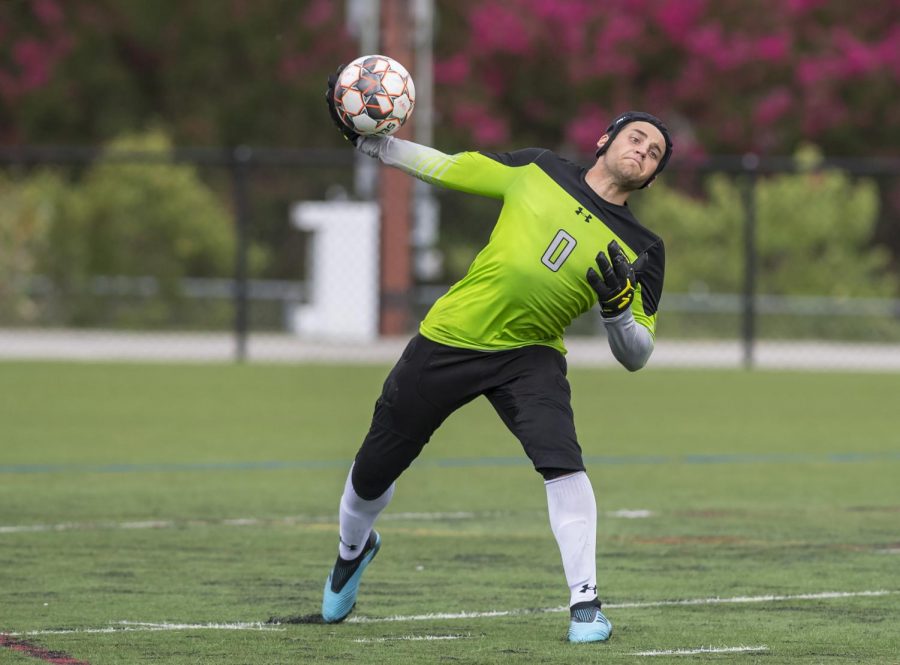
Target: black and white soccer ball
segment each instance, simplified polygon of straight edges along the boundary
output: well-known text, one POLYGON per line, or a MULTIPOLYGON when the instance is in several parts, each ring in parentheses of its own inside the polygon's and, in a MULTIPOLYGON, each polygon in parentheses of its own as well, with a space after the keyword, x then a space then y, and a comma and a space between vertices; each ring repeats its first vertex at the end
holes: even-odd
POLYGON ((412 78, 405 67, 392 58, 381 55, 367 55, 355 59, 343 69, 335 86, 334 95, 335 107, 342 122, 358 134, 368 136, 386 136, 395 133, 410 117, 415 105, 415 88, 412 78))

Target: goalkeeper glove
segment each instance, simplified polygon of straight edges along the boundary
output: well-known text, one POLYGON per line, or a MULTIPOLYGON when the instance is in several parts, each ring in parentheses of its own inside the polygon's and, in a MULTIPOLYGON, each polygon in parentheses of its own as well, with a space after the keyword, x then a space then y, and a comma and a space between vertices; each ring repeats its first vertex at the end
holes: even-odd
POLYGON ((609 260, 604 252, 599 252, 595 260, 600 271, 600 275, 592 268, 588 268, 586 278, 590 285, 597 294, 603 318, 611 318, 617 316, 626 310, 631 304, 635 296, 635 290, 637 283, 636 273, 642 269, 647 259, 647 255, 643 254, 632 264, 627 258, 615 240, 608 244, 609 260))
POLYGON ((331 119, 341 132, 345 139, 355 146, 360 138, 360 135, 342 122, 335 106, 334 96, 335 88, 340 75, 346 65, 341 65, 328 77, 327 86, 325 97, 331 119))

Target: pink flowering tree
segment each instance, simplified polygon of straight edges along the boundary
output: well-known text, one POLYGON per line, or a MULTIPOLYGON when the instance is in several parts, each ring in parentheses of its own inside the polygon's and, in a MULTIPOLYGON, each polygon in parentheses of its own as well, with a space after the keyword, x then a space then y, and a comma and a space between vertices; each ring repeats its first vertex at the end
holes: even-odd
POLYGON ((327 144, 333 136, 319 129, 326 116, 322 102, 326 73, 355 54, 354 40, 346 33, 342 2, 319 0, 274 3, 243 0, 112 2, 105 0, 29 0, 25 2, 0 2, 0 143, 57 143, 94 144, 152 125, 163 125, 181 145, 227 145, 242 144, 302 146, 327 144))
POLYGON ((63 9, 57 0, 35 0, 26 7, 23 3, 8 3, 0 9, 0 87, 0 141, 6 142, 15 135, 16 125, 12 109, 45 88, 50 82, 59 63, 71 53, 75 41, 65 25, 63 9))
MULTIPOLYGON (((900 77, 900 4, 895 0, 857 3, 815 0, 436 0, 436 134, 443 147, 500 147, 535 143, 587 154, 612 116, 628 108, 642 108, 666 118, 678 138, 680 157, 693 154, 758 152, 789 154, 802 142, 815 142, 829 155, 892 154, 900 143, 900 126, 892 116, 900 77)), ((347 33, 344 3, 333 0, 274 2, 239 0, 112 2, 104 0, 32 0, 0 3, 0 140, 7 142, 92 142, 161 121, 180 143, 248 143, 302 146, 338 144, 340 137, 313 130, 326 120, 320 100, 326 75, 338 64, 358 55, 356 38, 347 33)))
MULTIPOLYGON (((808 142, 817 145, 826 156, 897 156, 900 151, 897 93, 900 88, 900 1, 849 2, 824 0, 435 0, 435 145, 443 150, 515 148, 536 145, 588 157, 610 119, 625 109, 655 112, 668 123, 678 144, 673 166, 703 155, 746 153, 789 155, 808 142)), ((343 139, 332 129, 322 100, 327 74, 358 54, 358 40, 347 31, 344 1, 170 0, 119 2, 108 0, 0 0, 0 144, 102 144, 122 134, 160 126, 176 145, 250 145, 292 147, 339 147, 343 139)), ((885 180, 880 191, 880 219, 875 239, 892 247, 895 265, 900 263, 900 235, 897 231, 900 189, 885 180)), ((318 196, 336 177, 317 168, 290 182, 290 196, 318 196)), ((273 216, 273 229, 259 232, 277 238, 282 220, 273 216)))
POLYGON ((900 6, 897 2, 845 3, 822 0, 604 0, 460 0, 453 3, 438 3, 445 21, 450 13, 457 32, 440 34, 436 76, 441 122, 452 127, 460 140, 487 147, 536 142, 565 146, 587 154, 612 116, 623 110, 641 108, 665 117, 679 139, 680 154, 757 152, 789 154, 804 140, 823 145, 827 154, 897 154, 900 126, 891 116, 900 79, 900 6))

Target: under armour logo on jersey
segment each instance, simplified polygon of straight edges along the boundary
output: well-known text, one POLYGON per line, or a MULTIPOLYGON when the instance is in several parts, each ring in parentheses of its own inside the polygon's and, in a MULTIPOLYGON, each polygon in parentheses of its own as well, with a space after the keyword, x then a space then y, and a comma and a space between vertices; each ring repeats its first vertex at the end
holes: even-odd
POLYGON ((575 215, 584 216, 585 218, 584 222, 589 223, 593 217, 592 214, 586 212, 582 206, 579 206, 575 211, 575 215))
POLYGON ((595 586, 591 586, 588 584, 584 584, 580 590, 580 593, 586 593, 591 592, 596 593, 596 584, 595 586))

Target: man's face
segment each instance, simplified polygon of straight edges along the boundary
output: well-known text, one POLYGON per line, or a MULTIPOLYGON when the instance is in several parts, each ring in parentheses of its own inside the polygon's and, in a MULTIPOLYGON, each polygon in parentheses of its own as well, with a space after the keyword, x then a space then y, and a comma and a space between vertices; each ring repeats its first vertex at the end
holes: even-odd
MULTIPOLYGON (((642 121, 636 121, 626 124, 618 133, 600 159, 605 159, 606 167, 624 189, 638 189, 653 175, 665 153, 665 140, 660 130, 652 124, 642 121)), ((605 133, 598 142, 598 147, 605 145, 610 138, 605 133)))

